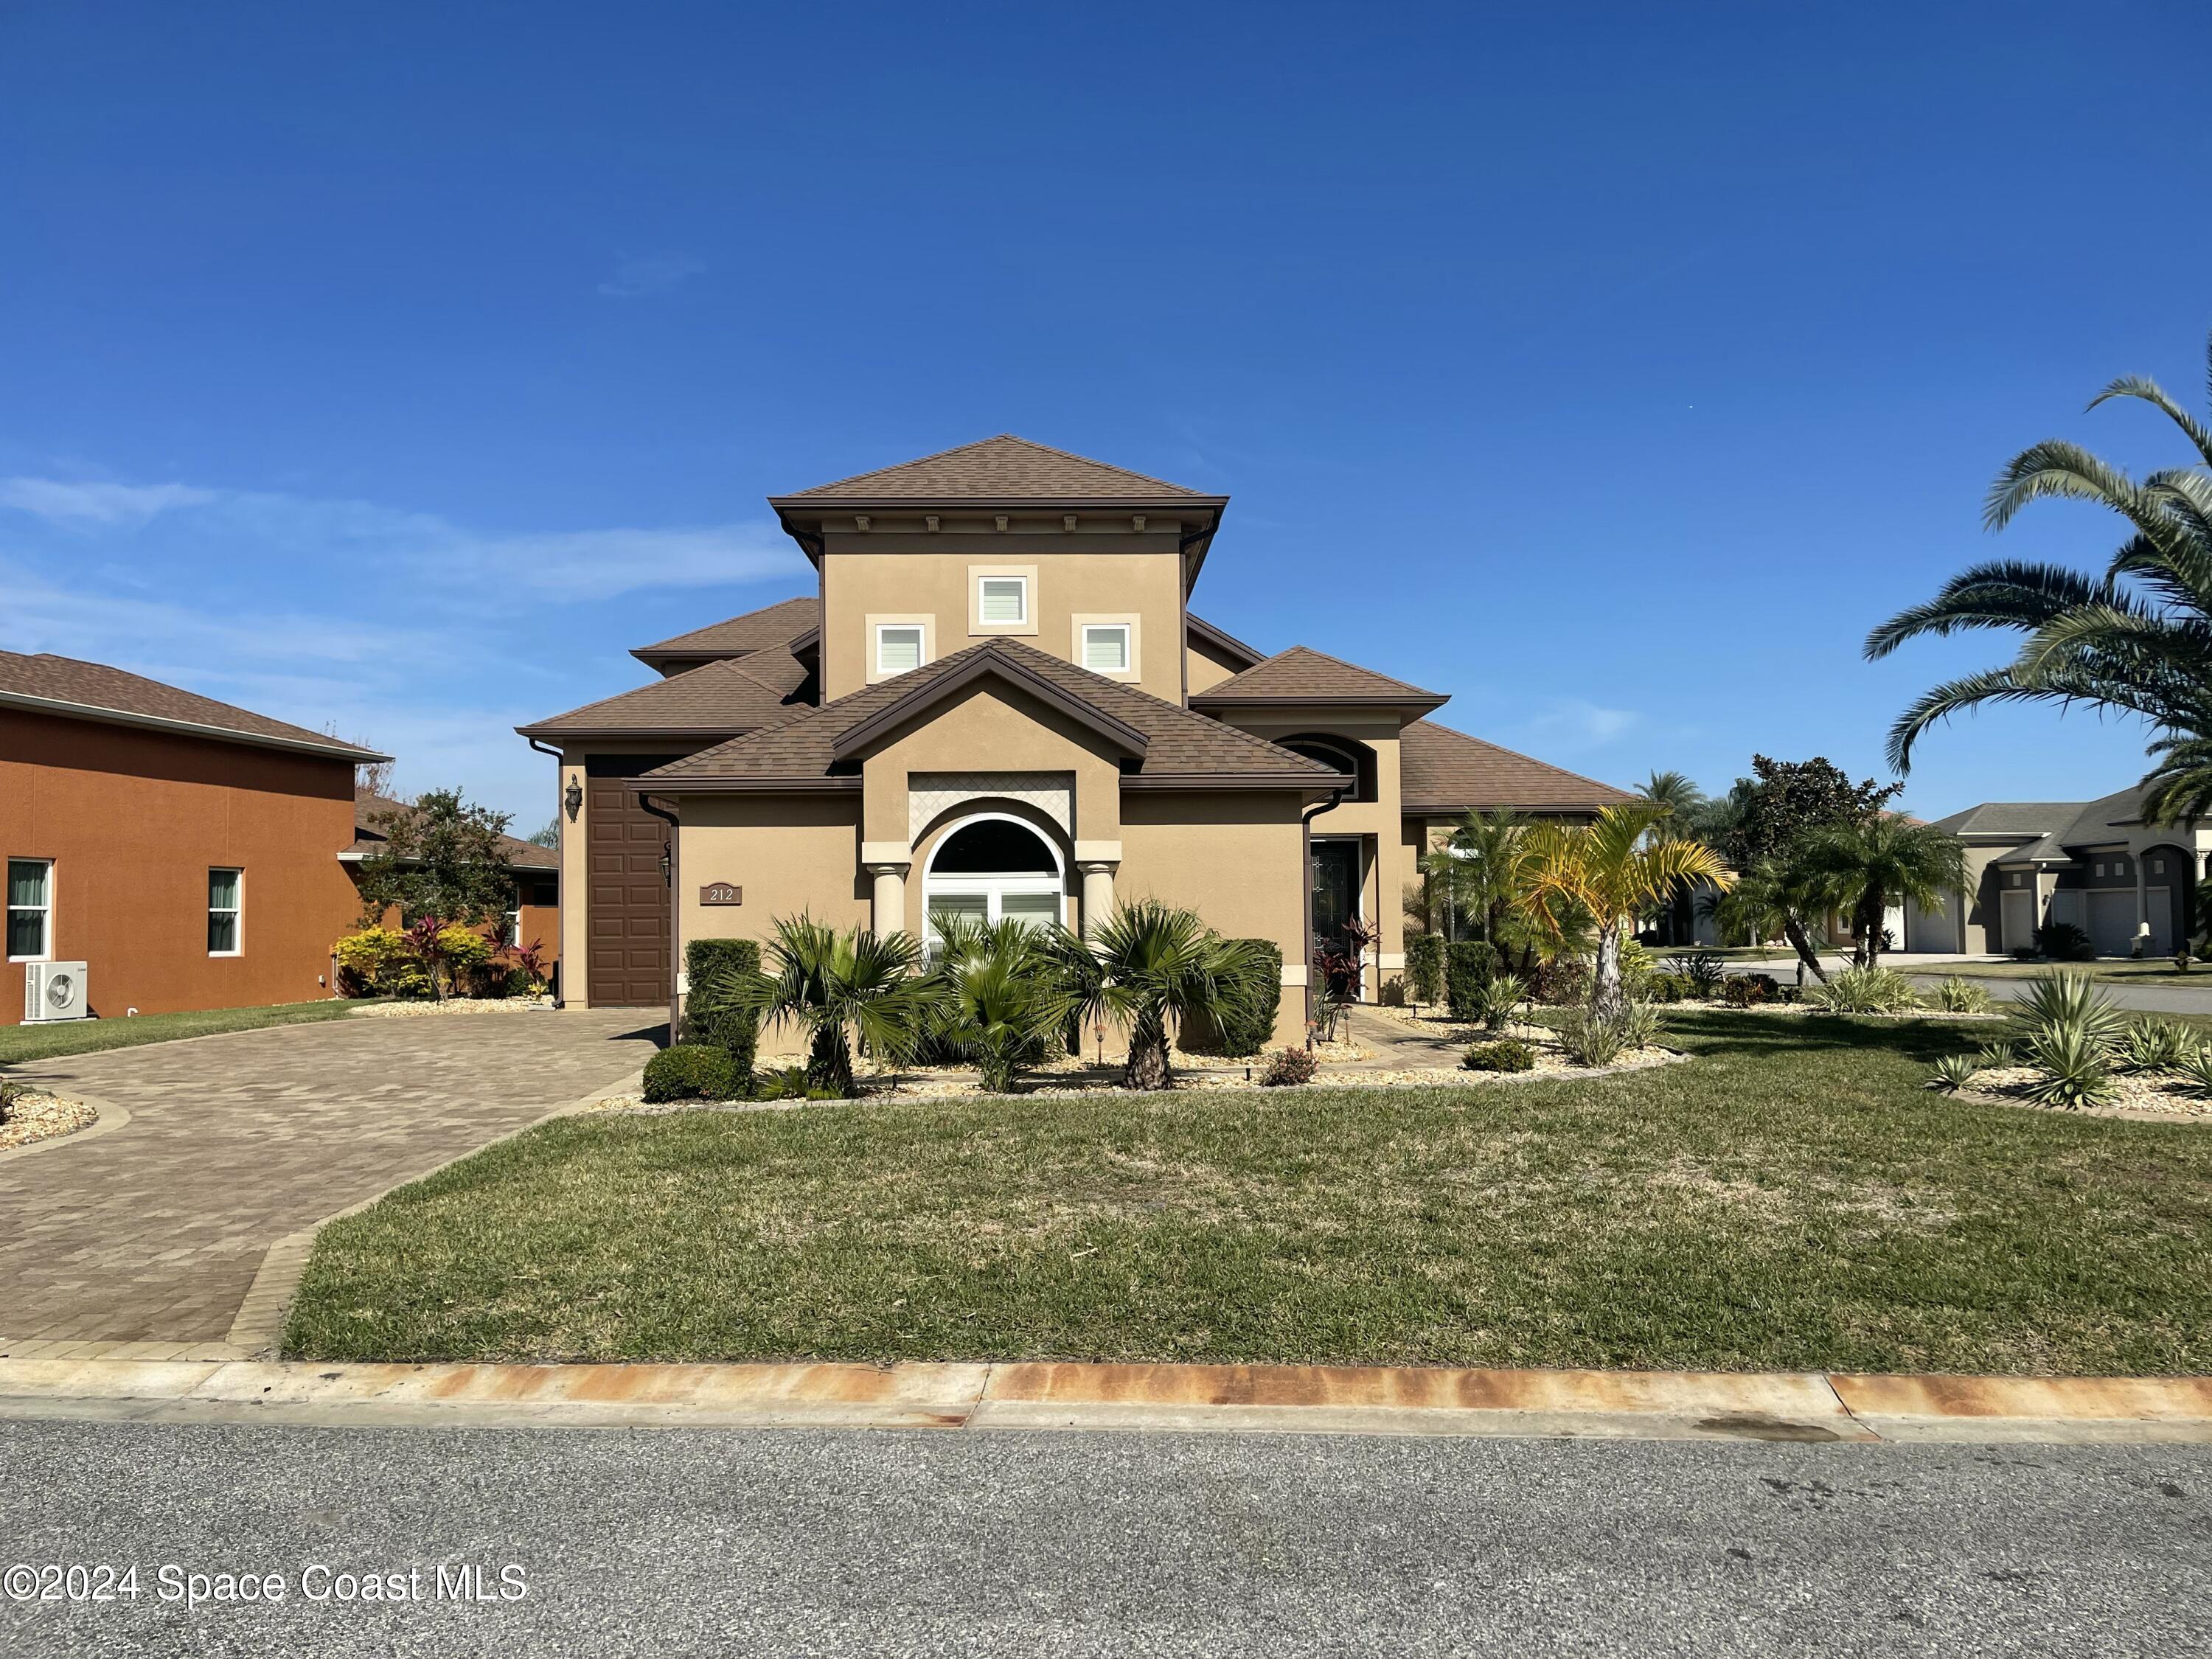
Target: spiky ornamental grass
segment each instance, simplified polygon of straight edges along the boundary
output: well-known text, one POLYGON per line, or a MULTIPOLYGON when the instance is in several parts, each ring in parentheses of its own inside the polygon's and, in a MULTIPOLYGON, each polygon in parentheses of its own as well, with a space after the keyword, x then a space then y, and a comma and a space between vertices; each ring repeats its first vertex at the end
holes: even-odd
POLYGON ((2051 1027, 2030 1042, 2027 1059, 2040 1074, 2025 1091, 2028 1098, 2040 1104, 2073 1109, 2108 1103, 2115 1091, 2110 1073, 2109 1048, 2076 1024, 2051 1027))
POLYGON ((1947 1012, 1982 1013, 1989 1012, 1992 1000, 1986 989, 1970 980, 1954 975, 1944 979, 1934 989, 1935 1006, 1947 1012))
POLYGON ((1974 1057, 1967 1054, 1950 1054, 1942 1057, 1936 1064, 1925 1087, 1943 1093, 1955 1093, 1970 1086, 1979 1068, 1974 1057))

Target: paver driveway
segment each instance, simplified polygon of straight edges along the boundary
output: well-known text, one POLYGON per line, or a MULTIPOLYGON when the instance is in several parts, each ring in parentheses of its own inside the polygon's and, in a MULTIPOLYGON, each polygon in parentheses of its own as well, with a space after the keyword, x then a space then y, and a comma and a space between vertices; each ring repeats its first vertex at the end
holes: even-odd
POLYGON ((120 1129, 0 1162, 0 1352, 39 1342, 222 1344, 271 1243, 635 1072, 653 1049, 650 1014, 633 1009, 343 1019, 42 1061, 21 1066, 20 1074, 125 1107, 131 1117, 120 1129))

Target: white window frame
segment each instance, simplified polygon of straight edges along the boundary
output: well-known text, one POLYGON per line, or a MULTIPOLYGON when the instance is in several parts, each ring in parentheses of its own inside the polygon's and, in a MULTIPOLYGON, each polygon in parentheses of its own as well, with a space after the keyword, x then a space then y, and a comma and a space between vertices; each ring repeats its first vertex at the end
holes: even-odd
MULTIPOLYGON (((0 879, 7 879, 7 891, 0 894, 0 909, 8 913, 0 919, 0 927, 18 910, 38 910, 43 917, 42 947, 38 954, 26 956, 9 953, 5 959, 11 963, 42 963, 52 960, 56 934, 55 915, 57 896, 56 860, 13 856, 4 861, 6 867, 25 863, 43 866, 45 872, 43 886, 44 902, 40 907, 17 906, 9 901, 13 884, 8 869, 0 869, 0 879)), ((5 938, 0 938, 0 947, 5 945, 5 938)))
POLYGON ((1071 619, 1069 659, 1074 665, 1103 678, 1124 684, 1139 684, 1141 679, 1141 655, 1143 646, 1141 618, 1138 613, 1075 613, 1071 619), (1126 663, 1121 670, 1091 669, 1086 660, 1086 637, 1092 629, 1118 629, 1124 633, 1126 663))
POLYGON ((917 666, 926 666, 936 658, 934 616, 921 613, 870 613, 865 617, 866 683, 872 685, 899 677, 908 670, 886 671, 882 665, 882 639, 886 629, 909 629, 918 631, 920 641, 917 666))
POLYGON ((1013 635, 1036 635, 1040 632, 1036 620, 1039 596, 1038 567, 1033 564, 978 564, 968 566, 969 634, 972 637, 1013 635), (982 598, 986 581, 1017 580, 1021 583, 1022 609, 1019 619, 1010 621, 985 621, 982 598))
POLYGON ((920 667, 926 660, 926 631, 920 623, 878 623, 875 629, 875 672, 880 678, 893 678, 920 667), (887 636, 894 633, 913 636, 916 659, 911 667, 892 667, 885 663, 884 653, 887 636))
POLYGON ((933 924, 931 900, 938 896, 986 898, 986 919, 994 924, 1003 918, 1003 899, 1009 895, 1049 895, 1056 901, 1054 921, 1065 927, 1067 915, 1066 866, 1060 849, 1052 838, 1026 819, 1011 813, 983 812, 966 816, 947 826, 933 848, 923 873, 923 916, 925 948, 933 954, 940 941, 933 924), (937 858, 959 831, 975 823, 994 821, 1016 824, 1036 836, 1046 847, 1055 864, 1051 874, 937 874, 933 869, 937 858))
POLYGON ((1025 574, 979 574, 976 599, 978 620, 988 626, 1015 627, 1026 625, 1030 622, 1030 581, 1025 574), (1016 614, 1012 617, 991 617, 985 613, 994 585, 1000 587, 1012 586, 1017 602, 1016 614))
POLYGON ((1080 629, 1082 658, 1079 665, 1091 672, 1108 676, 1126 673, 1132 667, 1131 627, 1126 623, 1084 623, 1080 629), (1104 667, 1097 666, 1091 662, 1091 635, 1095 633, 1116 636, 1119 641, 1121 662, 1104 667))
POLYGON ((221 914, 228 914, 234 920, 234 944, 231 949, 224 951, 209 950, 207 953, 210 957, 230 958, 242 957, 244 953, 244 879, 246 872, 244 866, 209 866, 208 873, 210 878, 207 907, 209 919, 221 914), (212 878, 216 873, 230 872, 236 877, 236 903, 226 912, 215 906, 212 878))

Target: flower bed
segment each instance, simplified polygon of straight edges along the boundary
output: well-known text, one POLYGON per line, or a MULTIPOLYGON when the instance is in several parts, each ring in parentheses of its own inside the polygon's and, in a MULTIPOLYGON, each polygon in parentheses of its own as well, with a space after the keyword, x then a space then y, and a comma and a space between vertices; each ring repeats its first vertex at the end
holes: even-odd
POLYGON ((2212 1118, 2212 1100, 2191 1091, 2196 1086, 2176 1073, 2154 1072, 2115 1073, 2109 1081, 2113 1097, 2106 1103, 2071 1107, 2045 1103, 2029 1097, 2029 1091, 2044 1076, 2033 1066, 2014 1066, 1976 1071, 1972 1084, 1956 1091, 1953 1098, 2089 1115, 2160 1120, 2201 1120, 2212 1118))

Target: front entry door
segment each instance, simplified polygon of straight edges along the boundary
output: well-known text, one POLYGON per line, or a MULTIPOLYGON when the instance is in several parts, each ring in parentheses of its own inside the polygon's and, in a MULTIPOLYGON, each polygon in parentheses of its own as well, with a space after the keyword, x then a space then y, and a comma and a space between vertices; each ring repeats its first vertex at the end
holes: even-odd
POLYGON ((1311 914, 1314 948, 1345 947, 1347 925, 1359 919, 1361 876, 1359 842, 1349 840, 1315 840, 1311 844, 1311 914))

